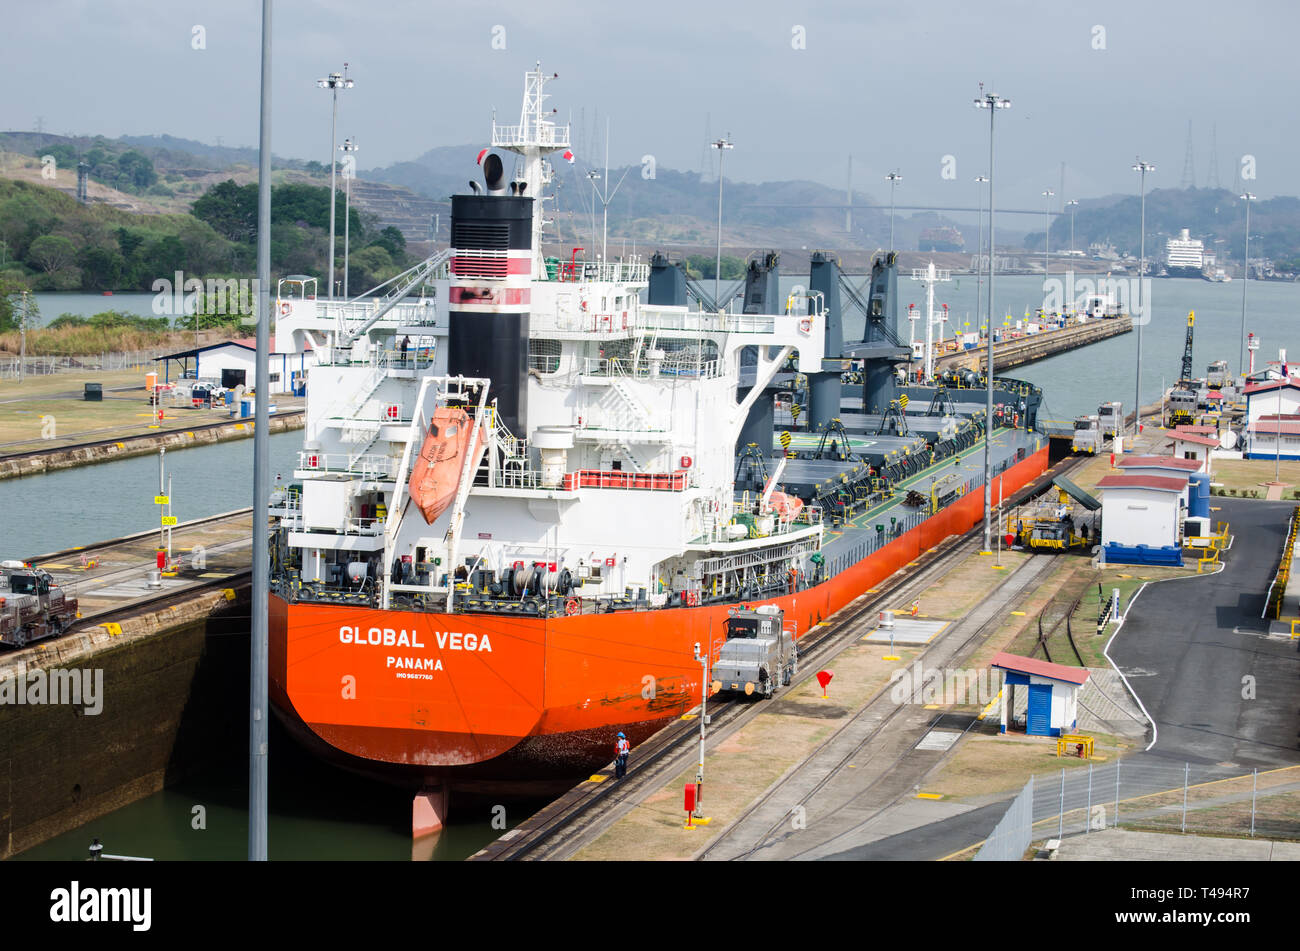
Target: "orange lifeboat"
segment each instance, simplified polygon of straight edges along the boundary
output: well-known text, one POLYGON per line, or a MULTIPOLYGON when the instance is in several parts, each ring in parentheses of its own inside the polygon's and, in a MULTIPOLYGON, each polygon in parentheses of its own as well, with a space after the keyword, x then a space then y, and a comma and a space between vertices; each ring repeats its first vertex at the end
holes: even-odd
POLYGON ((798 516, 804 505, 803 500, 797 496, 787 494, 780 491, 773 491, 769 499, 767 509, 778 514, 785 519, 790 520, 798 516))
POLYGON ((454 501, 473 431, 472 422, 463 408, 456 406, 440 406, 435 409, 428 431, 412 469, 409 484, 410 497, 430 525, 454 501))

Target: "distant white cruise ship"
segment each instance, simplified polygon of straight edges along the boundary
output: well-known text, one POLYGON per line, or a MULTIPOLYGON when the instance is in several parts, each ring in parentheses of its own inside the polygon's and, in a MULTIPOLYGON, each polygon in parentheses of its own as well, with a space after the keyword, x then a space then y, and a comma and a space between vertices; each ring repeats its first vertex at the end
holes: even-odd
POLYGON ((1202 277, 1204 266, 1204 251, 1203 242, 1198 239, 1191 239, 1189 229, 1182 229, 1178 238, 1168 238, 1166 249, 1166 269, 1169 277, 1202 277))

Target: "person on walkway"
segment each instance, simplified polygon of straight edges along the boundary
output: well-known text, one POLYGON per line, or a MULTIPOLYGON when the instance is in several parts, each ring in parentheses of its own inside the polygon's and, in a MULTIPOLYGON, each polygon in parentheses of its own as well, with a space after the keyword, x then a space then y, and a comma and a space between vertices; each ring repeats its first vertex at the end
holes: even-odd
POLYGON ((620 781, 626 777, 627 763, 630 751, 630 746, 623 732, 619 732, 617 736, 616 745, 616 779, 620 781))

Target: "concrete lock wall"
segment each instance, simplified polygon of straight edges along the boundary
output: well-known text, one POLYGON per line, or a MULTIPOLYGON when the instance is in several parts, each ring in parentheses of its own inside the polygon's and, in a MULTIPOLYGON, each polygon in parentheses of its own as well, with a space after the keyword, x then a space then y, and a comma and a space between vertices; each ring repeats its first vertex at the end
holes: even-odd
POLYGON ((83 705, 0 703, 0 860, 162 789, 212 761, 214 753, 240 749, 246 734, 248 642, 247 629, 248 583, 230 601, 223 592, 205 592, 181 604, 121 623, 122 633, 114 636, 101 626, 7 658, 0 679, 33 674, 37 669, 102 670, 102 708, 98 715, 88 714, 83 705), (40 660, 23 662, 14 658, 34 654, 40 660))

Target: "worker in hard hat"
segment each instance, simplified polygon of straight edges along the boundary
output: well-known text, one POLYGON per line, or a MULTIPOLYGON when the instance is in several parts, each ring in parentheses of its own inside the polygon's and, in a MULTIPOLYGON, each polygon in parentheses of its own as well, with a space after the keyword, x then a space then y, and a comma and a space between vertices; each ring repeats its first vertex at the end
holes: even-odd
POLYGON ((616 779, 621 780, 625 778, 628 758, 630 751, 630 745, 623 732, 618 732, 616 742, 616 756, 615 760, 616 768, 616 779))

